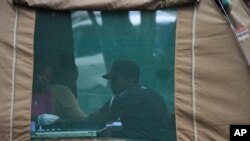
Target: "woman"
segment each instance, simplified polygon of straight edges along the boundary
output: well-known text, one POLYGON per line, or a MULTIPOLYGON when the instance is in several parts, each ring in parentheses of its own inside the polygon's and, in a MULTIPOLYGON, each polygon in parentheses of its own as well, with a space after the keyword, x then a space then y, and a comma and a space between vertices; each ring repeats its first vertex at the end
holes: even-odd
POLYGON ((32 121, 34 121, 41 125, 48 125, 54 123, 55 121, 60 122, 67 121, 71 121, 80 120, 87 116, 86 115, 81 109, 71 90, 67 87, 62 85, 56 84, 51 84, 51 80, 53 76, 53 64, 51 60, 47 59, 47 61, 43 60, 44 63, 40 63, 37 65, 35 65, 34 78, 33 86, 32 107, 32 121))

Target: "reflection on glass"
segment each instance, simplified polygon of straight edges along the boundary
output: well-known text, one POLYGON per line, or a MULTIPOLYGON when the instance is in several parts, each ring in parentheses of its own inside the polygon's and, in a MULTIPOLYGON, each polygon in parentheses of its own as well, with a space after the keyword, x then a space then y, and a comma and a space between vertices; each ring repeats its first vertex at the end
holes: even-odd
POLYGON ((102 23, 101 12, 99 11, 93 11, 94 14, 98 25, 102 25, 102 23))
POLYGON ((83 57, 79 57, 75 59, 76 64, 78 68, 78 70, 82 70, 79 73, 77 84, 78 90, 81 91, 85 89, 92 89, 96 87, 97 86, 107 87, 107 82, 104 80, 103 80, 101 76, 106 72, 105 64, 103 56, 101 53, 95 55, 83 57), (81 85, 84 84, 85 82, 85 85, 81 85))
POLYGON ((160 10, 156 11, 156 22, 160 24, 168 24, 172 22, 175 22, 176 18, 175 11, 167 11, 160 10))
POLYGON ((102 97, 104 91, 103 90, 107 88, 108 84, 106 80, 102 79, 102 75, 107 72, 103 56, 101 53, 97 53, 99 54, 91 55, 92 56, 79 57, 75 59, 76 64, 78 68, 79 74, 77 82, 78 98, 78 100, 81 104, 82 109, 85 109, 85 112, 89 113, 101 107, 103 103, 109 96, 106 99, 103 95, 102 97))
MULTIPOLYGON (((54 92, 58 92, 53 97, 45 100, 55 102, 53 98, 57 98, 57 102, 62 105, 56 107, 63 110, 55 114, 51 112, 46 113, 43 117, 54 120, 52 125, 51 123, 43 126, 50 130, 55 128, 57 132, 53 132, 53 135, 43 131, 39 135, 55 137, 61 137, 65 135, 69 137, 109 137, 152 140, 163 141, 167 140, 172 141, 176 140, 174 110, 174 77, 175 21, 176 20, 175 9, 171 10, 145 11, 121 11, 117 12, 105 11, 78 11, 72 12, 72 25, 74 50, 64 50, 57 48, 61 53, 55 54, 54 58, 44 62, 50 62, 54 74, 49 77, 51 81, 49 88, 54 92), (62 83, 54 89, 56 82, 68 82, 62 83), (72 92, 76 83, 76 92, 72 92), (66 113, 67 117, 63 118, 66 113), (58 117, 52 116, 57 115, 58 117)), ((41 67, 45 59, 41 59, 35 61, 35 68, 41 67)), ((46 73, 35 72, 35 74, 39 74, 39 78, 47 77, 46 73)), ((35 82, 34 86, 39 83, 35 82)), ((33 101, 34 105, 37 101, 33 101)))
POLYGON ((140 11, 129 11, 129 16, 130 22, 131 22, 133 26, 137 26, 141 24, 141 22, 140 11))

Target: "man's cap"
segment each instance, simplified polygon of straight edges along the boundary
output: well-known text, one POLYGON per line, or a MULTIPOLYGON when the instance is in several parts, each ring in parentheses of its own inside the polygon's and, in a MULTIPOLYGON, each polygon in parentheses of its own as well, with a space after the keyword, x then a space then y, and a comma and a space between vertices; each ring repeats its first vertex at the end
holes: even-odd
POLYGON ((111 69, 111 71, 104 75, 102 77, 106 79, 110 79, 114 77, 122 75, 132 78, 139 79, 140 72, 139 67, 135 62, 127 60, 117 60, 113 62, 111 69))

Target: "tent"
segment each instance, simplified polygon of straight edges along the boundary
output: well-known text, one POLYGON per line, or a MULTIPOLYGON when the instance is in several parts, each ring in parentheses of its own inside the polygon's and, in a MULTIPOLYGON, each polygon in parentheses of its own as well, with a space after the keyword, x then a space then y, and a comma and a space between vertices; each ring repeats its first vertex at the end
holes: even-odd
MULTIPOLYGON (((30 123, 32 88, 33 73, 34 45, 35 28, 36 24, 37 11, 42 9, 46 11, 50 9, 57 10, 60 12, 65 12, 78 9, 85 10, 149 10, 162 9, 172 7, 176 7, 177 11, 175 53, 175 72, 174 84, 176 132, 176 139, 179 141, 186 141, 190 140, 197 141, 207 141, 214 140, 225 141, 229 140, 229 129, 230 125, 239 124, 250 124, 249 102, 250 96, 250 75, 249 71, 250 53, 250 40, 249 36, 250 32, 250 11, 249 0, 231 0, 231 5, 225 10, 220 7, 220 3, 215 0, 202 0, 198 1, 192 0, 145 0, 141 1, 137 0, 132 1, 126 0, 114 1, 116 0, 94 0, 96 1, 60 0, 53 1, 37 0, 33 1, 27 0, 2 0, 0 3, 1 10, 0 15, 0 72, 0 134, 1 140, 11 141, 30 140, 30 123)), ((73 140, 82 140, 80 139, 70 139, 73 140)), ((53 18, 53 11, 51 15, 53 18)))

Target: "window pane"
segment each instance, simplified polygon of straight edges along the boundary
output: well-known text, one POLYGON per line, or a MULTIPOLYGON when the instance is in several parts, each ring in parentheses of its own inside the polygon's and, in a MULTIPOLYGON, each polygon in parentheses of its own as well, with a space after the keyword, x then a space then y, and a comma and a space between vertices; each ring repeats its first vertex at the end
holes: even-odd
MULTIPOLYGON (((77 137, 75 131, 99 131, 87 136, 94 136, 120 138, 140 139, 151 140, 176 140, 174 110, 174 71, 176 12, 175 8, 166 10, 148 11, 121 11, 117 12, 91 11, 78 11, 72 12, 71 18, 72 24, 73 44, 72 48, 67 51, 60 51, 52 57, 51 61, 45 61, 47 57, 42 57, 44 61, 35 60, 35 69, 39 67, 42 72, 35 72, 39 74, 38 79, 51 85, 49 90, 52 94, 48 96, 46 102, 50 102, 51 107, 47 112, 44 119, 49 119, 56 122, 48 125, 42 125, 42 129, 54 129, 58 132, 69 131, 71 137, 77 137), (58 116, 60 120, 56 120, 54 115, 58 116), (63 109, 57 113, 55 109, 63 109), (51 62, 49 63, 40 63, 42 62, 51 62), (73 55, 73 62, 71 59, 73 55)), ((35 99, 40 99, 33 96, 33 104, 35 99)), ((63 49, 57 48, 56 52, 63 49)), ((40 81, 34 81, 34 87, 36 83, 40 81)))

